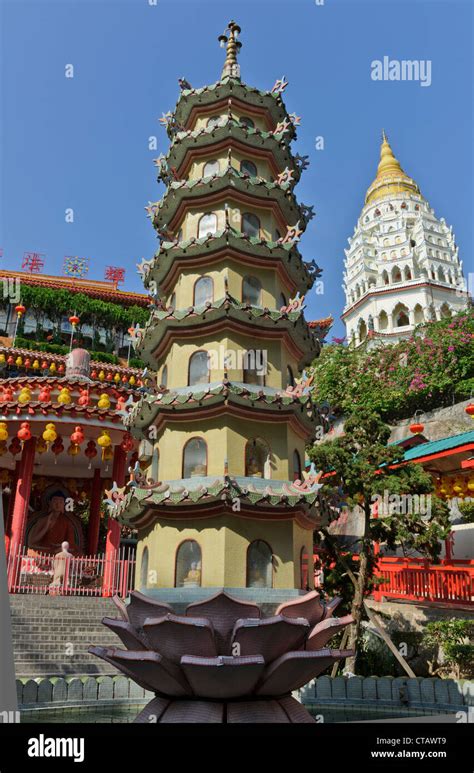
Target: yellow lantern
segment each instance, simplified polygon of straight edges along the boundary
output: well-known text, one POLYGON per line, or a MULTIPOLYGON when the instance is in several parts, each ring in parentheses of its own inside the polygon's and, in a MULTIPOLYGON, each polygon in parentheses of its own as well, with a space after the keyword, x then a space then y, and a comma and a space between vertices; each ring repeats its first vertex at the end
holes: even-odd
POLYGON ((106 448, 110 446, 112 443, 109 432, 108 430, 103 430, 100 436, 97 441, 98 445, 102 448, 106 448))
POLYGON ((453 491, 458 495, 462 494, 463 488, 460 481, 457 478, 453 484, 453 491))
POLYGON ((59 394, 57 402, 61 404, 69 404, 73 401, 72 400, 69 390, 66 386, 64 388, 60 390, 60 394, 59 394))
POLYGON ((0 422, 0 442, 5 442, 8 438, 8 430, 6 422, 0 422))
POLYGON ((20 356, 18 356, 15 361, 16 366, 21 367, 23 363, 22 357, 20 356))
POLYGON ((18 402, 22 404, 31 401, 31 390, 29 386, 24 386, 21 390, 18 396, 18 402))
POLYGON ((120 376, 117 372, 114 377, 114 382, 118 384, 120 381, 120 376))
POLYGON ((105 374, 103 370, 102 369, 99 373, 98 378, 100 381, 104 381, 105 379, 105 374))
POLYGON ((50 366, 49 369, 50 373, 55 373, 57 369, 57 367, 54 361, 53 361, 50 366))
POLYGON ((74 457, 78 455, 80 451, 80 446, 76 444, 71 443, 68 448, 67 452, 69 456, 74 457))
POLYGON ((0 353, 0 364, 5 364, 6 360, 5 354, 4 353, 0 353))
POLYGON ((35 371, 36 370, 40 369, 40 364, 38 360, 36 359, 35 359, 32 365, 32 367, 35 371))
POLYGON ((42 438, 38 438, 36 443, 35 450, 38 454, 41 454, 47 451, 47 444, 45 440, 41 437, 42 438))
POLYGON ((113 448, 114 447, 110 446, 102 449, 102 457, 103 461, 110 461, 113 459, 114 453, 113 448))
POLYGON ((470 476, 467 483, 467 488, 469 492, 474 492, 474 477, 472 476, 470 476))
POLYGON ((55 427, 54 423, 48 423, 45 430, 42 435, 43 439, 48 443, 51 443, 55 441, 57 437, 57 432, 55 431, 55 427))
POLYGON ((130 385, 132 385, 132 386, 136 384, 136 379, 134 375, 132 375, 129 380, 130 385))
POLYGON ((101 409, 109 409, 111 404, 109 396, 105 393, 103 393, 100 397, 98 403, 97 402, 97 407, 101 409))

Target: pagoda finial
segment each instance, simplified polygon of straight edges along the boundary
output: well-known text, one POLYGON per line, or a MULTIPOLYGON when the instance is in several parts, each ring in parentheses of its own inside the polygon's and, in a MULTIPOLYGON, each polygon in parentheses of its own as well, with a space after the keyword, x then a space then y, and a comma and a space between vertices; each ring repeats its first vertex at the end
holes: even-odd
POLYGON ((221 76, 221 80, 227 77, 231 77, 240 79, 240 67, 237 61, 237 55, 242 45, 237 39, 241 31, 241 29, 235 22, 231 20, 224 32, 218 39, 221 47, 226 46, 226 57, 221 76))
POLYGON ((416 184, 404 171, 394 154, 384 129, 382 129, 382 141, 380 151, 380 158, 375 179, 369 188, 366 195, 366 203, 384 197, 388 195, 405 191, 420 194, 419 188, 416 184))

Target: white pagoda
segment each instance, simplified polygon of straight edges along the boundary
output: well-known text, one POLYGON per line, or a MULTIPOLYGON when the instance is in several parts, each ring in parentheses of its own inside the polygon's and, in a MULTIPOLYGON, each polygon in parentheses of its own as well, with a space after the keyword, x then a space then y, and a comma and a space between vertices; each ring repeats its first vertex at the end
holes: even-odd
POLYGON ((451 315, 465 308, 468 302, 468 295, 452 227, 448 227, 444 219, 437 219, 432 208, 422 195, 416 182, 403 171, 383 132, 380 158, 376 178, 367 191, 364 206, 345 253, 344 289, 346 302, 342 318, 346 326, 348 343, 354 346, 365 345, 370 347, 384 343, 393 343, 410 336, 417 325, 451 315))

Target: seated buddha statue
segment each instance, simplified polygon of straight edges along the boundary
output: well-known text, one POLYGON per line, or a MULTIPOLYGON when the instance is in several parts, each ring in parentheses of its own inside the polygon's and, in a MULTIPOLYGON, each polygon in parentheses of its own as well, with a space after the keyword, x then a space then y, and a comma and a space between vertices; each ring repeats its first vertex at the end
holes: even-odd
POLYGON ((76 555, 80 550, 77 527, 73 520, 65 510, 65 502, 66 498, 63 492, 59 490, 50 495, 48 506, 48 511, 44 514, 34 518, 31 526, 27 531, 26 539, 29 555, 35 554, 33 552, 55 554, 59 552, 63 543, 68 542, 71 553, 76 555))

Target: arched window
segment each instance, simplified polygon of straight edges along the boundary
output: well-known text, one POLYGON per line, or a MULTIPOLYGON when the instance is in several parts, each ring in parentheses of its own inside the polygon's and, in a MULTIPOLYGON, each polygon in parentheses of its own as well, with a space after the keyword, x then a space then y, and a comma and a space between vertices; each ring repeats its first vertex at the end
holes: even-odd
POLYGON ((265 381, 266 363, 261 355, 263 350, 247 350, 243 357, 243 383, 250 384, 265 385, 265 381))
POLYGON ((204 276, 195 281, 194 288, 194 305, 199 306, 203 305, 207 302, 213 302, 213 279, 209 276, 204 276))
POLYGON ((406 326, 410 324, 408 310, 403 304, 397 304, 393 312, 393 321, 395 327, 399 327, 406 326))
POLYGON ((383 310, 382 310, 379 315, 379 329, 382 330, 386 330, 388 327, 388 317, 387 313, 383 310))
POLYGON ((447 303, 443 303, 443 304, 440 309, 440 314, 441 318, 448 318, 452 316, 450 307, 447 303))
POLYGON ((167 387, 168 372, 167 365, 164 365, 161 374, 161 378, 159 384, 160 387, 167 387))
POLYGON ((358 327, 359 341, 361 342, 365 340, 367 336, 367 326, 364 320, 359 320, 358 327))
POLYGON ((242 116, 239 120, 240 124, 246 128, 255 128, 255 126, 254 122, 250 117, 242 116))
POLYGON ((404 276, 405 280, 411 280, 412 278, 412 274, 410 269, 407 265, 404 270, 404 276))
POLYGON ((259 218, 255 215, 251 213, 243 213, 242 218, 241 229, 243 233, 250 237, 259 237, 260 233, 260 222, 259 218))
POLYGON ((302 480, 302 471, 301 460, 299 452, 295 449, 293 452, 293 479, 294 481, 298 480, 302 480))
POLYGON ((203 169, 203 177, 215 175, 219 173, 220 167, 218 160, 210 160, 205 163, 203 169))
POLYGON ((176 555, 175 578, 175 587, 201 587, 202 560, 202 555, 200 545, 194 540, 186 540, 179 545, 176 555))
POLYGON ((246 587, 260 587, 273 588, 273 555, 270 546, 264 540, 255 540, 249 546, 247 552, 247 570, 246 587))
POLYGON ((388 285, 389 283, 389 277, 387 271, 384 270, 382 273, 382 280, 384 285, 388 285))
POLYGON ((207 475, 207 445, 203 438, 196 437, 189 440, 185 445, 183 451, 183 466, 182 477, 186 479, 191 477, 207 475))
POLYGON ((268 460, 269 462, 270 452, 268 444, 262 439, 255 438, 248 441, 245 448, 245 476, 259 477, 261 478, 265 477, 265 465, 268 460))
POLYGON ((422 307, 420 304, 417 304, 414 309, 414 318, 415 324, 420 324, 424 322, 424 315, 422 307))
POLYGON ((262 288, 260 280, 258 278, 251 276, 245 276, 242 282, 242 302, 250 304, 255 306, 259 306, 261 302, 261 292, 262 288))
POLYGON ((444 282, 446 281, 445 275, 443 270, 442 267, 439 267, 438 270, 438 280, 444 282))
POLYGON ((294 386, 295 382, 294 381, 294 375, 291 367, 288 365, 286 370, 287 376, 287 382, 286 386, 294 386))
POLYGON ((209 213, 202 216, 199 221, 198 228, 198 238, 203 238, 209 235, 215 234, 217 230, 217 215, 214 213, 209 213))
POLYGON ((257 168, 255 164, 251 161, 246 159, 241 161, 240 166, 240 171, 245 174, 247 174, 252 177, 257 177, 257 168))
POLYGON ((223 121, 223 117, 219 115, 215 115, 217 116, 211 116, 207 121, 206 127, 211 129, 219 126, 223 121))
POLYGON ((141 562, 140 569, 140 589, 147 588, 148 582, 148 576, 149 554, 148 548, 149 547, 145 546, 142 552, 141 562))
POLYGON ((397 283, 402 281, 402 277, 400 269, 396 266, 392 268, 392 282, 397 283))
POLYGON ((200 350, 191 355, 189 362, 188 385, 191 386, 203 383, 209 383, 210 377, 209 360, 209 356, 206 351, 200 350))
POLYGON ((308 551, 306 547, 302 547, 300 553, 300 585, 301 589, 305 590, 309 590, 309 556, 308 551))

